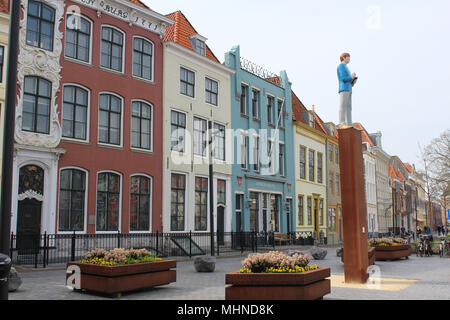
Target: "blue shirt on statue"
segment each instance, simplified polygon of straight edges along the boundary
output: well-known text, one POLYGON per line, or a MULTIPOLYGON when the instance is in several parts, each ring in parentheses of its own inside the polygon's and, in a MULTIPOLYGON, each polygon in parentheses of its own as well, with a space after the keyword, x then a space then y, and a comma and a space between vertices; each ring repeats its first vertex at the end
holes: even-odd
POLYGON ((337 71, 339 82, 339 92, 346 91, 352 92, 352 83, 351 85, 352 79, 353 79, 349 69, 348 68, 344 63, 342 63, 338 66, 337 71))

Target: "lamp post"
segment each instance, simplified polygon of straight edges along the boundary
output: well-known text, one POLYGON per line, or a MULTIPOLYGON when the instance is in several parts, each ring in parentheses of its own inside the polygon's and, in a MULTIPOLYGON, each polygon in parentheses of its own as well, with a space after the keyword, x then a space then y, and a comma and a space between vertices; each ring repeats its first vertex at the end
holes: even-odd
MULTIPOLYGON (((6 102, 5 111, 2 115, 4 124, 3 143, 2 175, 1 203, 0 232, 0 253, 9 254, 10 246, 11 205, 12 187, 12 175, 14 143, 14 132, 15 114, 16 92, 17 74, 19 29, 20 15, 20 1, 12 0, 10 7, 10 23, 8 49, 9 49, 8 56, 7 79, 6 86, 6 102)), ((0 281, 0 300, 8 300, 8 285, 7 281, 0 281)))
POLYGON ((209 191, 210 213, 210 240, 211 252, 211 256, 215 256, 214 241, 214 209, 213 205, 214 201, 214 196, 213 192, 214 188, 213 173, 213 152, 212 141, 213 137, 212 132, 212 121, 210 120, 208 121, 209 141, 209 185, 210 193, 209 191))

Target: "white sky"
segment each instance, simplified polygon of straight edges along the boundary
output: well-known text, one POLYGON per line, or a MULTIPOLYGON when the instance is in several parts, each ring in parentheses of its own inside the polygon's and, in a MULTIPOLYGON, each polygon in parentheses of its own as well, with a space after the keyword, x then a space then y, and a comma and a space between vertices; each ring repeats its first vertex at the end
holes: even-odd
POLYGON ((417 168, 421 168, 418 143, 423 147, 450 127, 450 0, 376 0, 372 1, 356 0, 280 0, 276 2, 268 0, 230 0, 226 1, 194 0, 189 1, 181 0, 160 1, 142 0, 155 11, 164 15, 180 9, 199 33, 207 38, 208 45, 222 63, 225 53, 235 45, 240 45, 242 56, 276 73, 285 69, 292 83, 293 90, 309 110, 313 104, 316 111, 324 121, 338 122, 338 82, 336 72, 341 52, 349 52, 353 57, 349 69, 357 74, 359 79, 353 93, 353 121, 362 123, 369 133, 381 131, 384 150, 390 154, 399 156, 404 162, 415 163, 417 168))

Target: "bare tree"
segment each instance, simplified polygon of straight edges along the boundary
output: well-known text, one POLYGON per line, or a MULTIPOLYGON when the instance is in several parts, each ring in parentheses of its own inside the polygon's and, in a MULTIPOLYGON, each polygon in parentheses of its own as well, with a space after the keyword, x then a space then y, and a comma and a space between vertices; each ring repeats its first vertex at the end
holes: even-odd
POLYGON ((431 212, 431 202, 433 201, 438 202, 445 207, 447 207, 447 197, 449 196, 450 182, 450 130, 448 129, 438 137, 432 140, 426 147, 422 149, 419 143, 419 148, 421 155, 420 157, 425 169, 419 171, 419 173, 425 182, 426 186, 425 186, 428 203, 428 212, 431 212))

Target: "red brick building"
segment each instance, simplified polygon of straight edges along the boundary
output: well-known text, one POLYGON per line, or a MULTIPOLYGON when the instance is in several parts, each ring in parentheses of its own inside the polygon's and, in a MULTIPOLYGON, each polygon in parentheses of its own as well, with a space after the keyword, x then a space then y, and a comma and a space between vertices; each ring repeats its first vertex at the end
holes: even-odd
POLYGON ((16 145, 17 155, 15 159, 14 186, 19 190, 13 202, 12 232, 51 233, 72 233, 149 232, 162 230, 162 196, 160 191, 162 183, 162 84, 163 68, 162 39, 166 27, 173 23, 170 19, 153 11, 138 0, 80 0, 68 1, 46 0, 22 0, 21 43, 18 69, 19 81, 19 101, 16 111, 16 145), (26 212, 35 212, 34 217, 27 218, 26 212))

